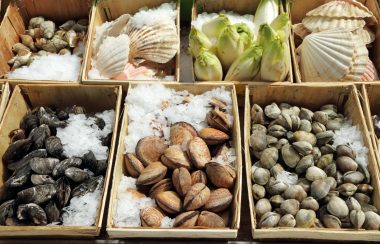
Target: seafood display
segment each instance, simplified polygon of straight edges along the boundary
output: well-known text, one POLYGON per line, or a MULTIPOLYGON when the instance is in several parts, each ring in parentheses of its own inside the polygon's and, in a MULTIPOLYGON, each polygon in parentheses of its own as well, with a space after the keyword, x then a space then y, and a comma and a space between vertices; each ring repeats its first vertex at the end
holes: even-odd
POLYGON ((3 166, 11 172, 3 184, 0 209, 0 225, 15 226, 54 225, 94 226, 103 190, 104 177, 107 167, 108 149, 104 153, 100 153, 102 146, 109 148, 112 131, 112 127, 113 113, 109 111, 95 114, 86 113, 85 108, 78 106, 74 106, 63 109, 55 109, 48 107, 37 107, 27 113, 21 120, 19 129, 15 129, 9 134, 10 144, 2 156, 3 166), (83 139, 83 134, 81 130, 86 131, 91 130, 94 135, 100 130, 104 135, 98 138, 88 137, 83 139), (66 143, 73 142, 74 147, 81 147, 81 151, 74 150, 66 143), (86 121, 86 126, 75 126, 81 123, 81 119, 86 121), (89 145, 97 143, 99 141, 100 146, 89 145), (72 141, 68 141, 65 137, 71 137, 72 141))
POLYGON ((194 95, 186 91, 177 91, 158 85, 138 85, 132 89, 126 99, 128 107, 128 132, 125 142, 124 167, 126 171, 118 187, 116 210, 113 213, 113 226, 118 227, 142 227, 185 228, 218 228, 229 227, 233 210, 231 206, 236 192, 235 186, 237 179, 237 167, 235 151, 231 144, 233 123, 231 93, 223 88, 217 88, 199 95, 194 95), (138 115, 143 110, 147 117, 142 118, 138 115), (144 98, 154 96, 148 103, 144 98), (144 129, 146 125, 150 129, 144 129), (134 129, 139 127, 140 131, 134 129))
POLYGON ((300 71, 303 81, 317 82, 320 81, 371 81, 378 80, 377 70, 369 57, 369 53, 368 49, 375 38, 375 33, 372 29, 377 23, 377 19, 371 11, 361 3, 355 0, 337 0, 330 1, 308 12, 301 22, 293 25, 294 33, 302 39, 302 42, 296 50, 299 60, 300 71))
POLYGON ((13 44, 12 49, 15 56, 7 62, 11 67, 11 71, 7 75, 8 78, 15 79, 43 80, 55 80, 78 81, 80 70, 81 61, 84 49, 84 42, 89 22, 87 19, 73 20, 69 20, 58 27, 55 22, 48 20, 41 16, 30 18, 29 25, 24 33, 20 35, 20 43, 13 44))
POLYGON ((351 122, 340 113, 335 105, 328 104, 313 112, 307 108, 294 106, 284 103, 273 103, 262 107, 257 104, 253 105, 251 111, 252 128, 251 126, 250 148, 255 162, 252 166, 252 193, 255 203, 254 210, 258 228, 285 227, 308 228, 360 229, 375 230, 380 230, 380 218, 378 209, 374 205, 372 194, 374 190, 368 169, 367 149, 364 145, 361 133, 351 122))
POLYGON ((164 3, 156 8, 150 9, 142 8, 135 15, 125 14, 110 22, 106 22, 96 28, 95 36, 93 42, 93 51, 91 61, 91 69, 88 74, 90 79, 138 80, 156 80, 160 79, 173 80, 174 78, 172 70, 168 71, 165 67, 176 55, 179 49, 179 35, 177 32, 176 20, 177 16, 176 3, 164 3))
POLYGON ((194 73, 197 81, 250 81, 254 80, 277 81, 284 81, 289 73, 290 68, 290 50, 288 45, 288 41, 290 25, 289 18, 287 13, 279 14, 280 5, 278 0, 261 0, 254 17, 253 15, 239 15, 235 13, 222 11, 218 14, 205 12, 198 15, 196 19, 192 23, 192 28, 189 37, 189 50, 194 59, 194 73))

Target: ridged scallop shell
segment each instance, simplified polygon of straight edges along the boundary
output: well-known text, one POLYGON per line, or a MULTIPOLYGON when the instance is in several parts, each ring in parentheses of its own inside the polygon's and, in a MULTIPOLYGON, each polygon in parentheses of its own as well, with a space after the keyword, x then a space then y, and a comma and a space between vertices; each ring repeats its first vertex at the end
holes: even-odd
POLYGON ((107 37, 102 43, 99 48, 99 52, 95 58, 95 65, 99 72, 101 76, 112 78, 117 76, 122 73, 128 62, 129 54, 129 50, 130 40, 127 34, 123 34, 117 37, 107 37))
POLYGON ((375 40, 375 35, 369 28, 365 27, 364 28, 360 28, 356 30, 353 31, 353 34, 359 38, 363 43, 367 45, 371 43, 375 40))
POLYGON ((129 24, 127 30, 127 32, 130 38, 130 59, 136 61, 137 63, 139 59, 152 61, 158 63, 166 63, 170 61, 176 54, 179 48, 179 38, 177 33, 176 26, 170 23, 160 23, 155 25, 145 26, 139 29, 133 27, 129 24))
POLYGON ((372 81, 377 80, 379 79, 377 71, 375 67, 374 66, 373 62, 368 58, 367 66, 366 67, 366 71, 361 78, 361 81, 372 81))
POLYGON ((343 17, 350 18, 362 18, 373 17, 373 13, 365 6, 361 3, 354 0, 340 0, 336 1, 331 1, 316 8, 308 12, 305 16, 317 16, 332 17, 339 18, 343 17))
POLYGON ((351 66, 355 50, 355 43, 351 32, 340 30, 332 30, 315 33, 308 35, 298 49, 300 56, 300 67, 302 76, 305 81, 336 81, 341 79, 348 73, 351 66))
POLYGON ((295 34, 303 39, 308 35, 311 33, 302 23, 298 23, 293 25, 293 30, 295 34))
POLYGON ((358 37, 354 36, 353 38, 355 45, 355 50, 352 62, 349 73, 341 80, 357 81, 360 81, 364 73, 366 72, 368 60, 368 50, 365 45, 358 37))
POLYGON ((339 18, 335 18, 316 16, 312 16, 308 17, 305 17, 302 21, 302 22, 306 28, 312 32, 317 32, 335 29, 343 29, 348 31, 352 31, 364 27, 366 23, 363 19, 353 19, 339 18))

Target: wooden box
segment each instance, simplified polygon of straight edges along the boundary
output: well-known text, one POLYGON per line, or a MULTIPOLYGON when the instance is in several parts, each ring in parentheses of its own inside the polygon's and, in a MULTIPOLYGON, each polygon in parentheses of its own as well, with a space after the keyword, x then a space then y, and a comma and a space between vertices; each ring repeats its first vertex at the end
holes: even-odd
POLYGON ((2 120, 4 113, 8 103, 9 99, 11 93, 10 88, 8 83, 3 83, 1 89, 0 106, 0 121, 2 120))
MULTIPOLYGON (((149 228, 145 227, 133 228, 126 227, 122 228, 115 227, 113 223, 113 215, 116 208, 117 201, 118 187, 122 176, 128 174, 123 161, 124 149, 124 140, 128 132, 128 106, 124 106, 124 112, 121 124, 121 131, 119 139, 119 143, 117 151, 111 191, 111 195, 107 221, 107 232, 110 238, 194 238, 198 239, 203 238, 212 238, 216 239, 227 238, 236 238, 240 224, 241 195, 242 171, 241 141, 238 108, 236 97, 236 92, 233 85, 224 85, 231 93, 233 105, 233 115, 234 119, 233 134, 233 145, 236 151, 236 164, 237 176, 235 183, 233 200, 231 205, 232 209, 232 219, 230 228, 216 229, 197 229, 175 228, 149 228)), ((172 84, 166 83, 166 87, 174 89, 178 91, 186 90, 193 94, 201 94, 214 88, 218 87, 218 85, 206 85, 200 84, 196 86, 189 84, 172 84)), ((131 83, 129 88, 134 87, 139 83, 131 83)))
MULTIPOLYGON (((127 84, 133 80, 113 80, 91 79, 89 78, 88 73, 91 69, 91 62, 93 51, 93 45, 96 28, 107 21, 111 21, 116 19, 122 15, 127 13, 131 15, 135 14, 140 9, 144 7, 152 8, 157 7, 164 3, 177 2, 177 16, 176 23, 178 35, 180 39, 180 5, 178 0, 141 0, 137 1, 125 0, 104 0, 93 6, 91 20, 88 35, 88 41, 85 47, 86 51, 84 65, 82 72, 82 83, 87 84, 127 84)), ((165 69, 169 73, 175 76, 175 81, 178 83, 180 75, 180 45, 178 45, 178 51, 176 55, 172 60, 160 67, 165 69)))
POLYGON ((379 171, 376 158, 373 151, 371 139, 366 125, 364 115, 361 109, 358 93, 354 85, 334 85, 319 85, 267 86, 257 86, 253 85, 246 88, 245 116, 244 129, 244 139, 246 168, 246 172, 252 229, 252 234, 254 239, 301 239, 306 240, 363 241, 380 241, 380 231, 375 231, 348 229, 308 228, 289 228, 281 227, 258 229, 254 208, 255 204, 252 193, 252 186, 251 171, 252 165, 249 142, 251 132, 251 105, 256 104, 263 106, 269 105, 273 102, 285 102, 293 105, 305 107, 314 111, 319 109, 322 105, 329 104, 334 104, 347 117, 351 119, 353 124, 356 125, 361 132, 365 146, 369 149, 368 154, 368 167, 371 177, 371 183, 374 188, 373 197, 374 205, 380 209, 380 190, 379 171))
MULTIPOLYGON (((315 0, 311 1, 299 0, 291 0, 289 4, 290 11, 291 17, 292 25, 299 23, 301 23, 307 12, 325 3, 325 0, 315 0)), ((369 54, 370 58, 373 62, 379 74, 380 69, 380 40, 379 36, 380 26, 380 22, 375 26, 371 26, 372 31, 375 33, 376 37, 375 41, 371 45, 373 46, 369 50, 369 54)), ((300 68, 298 64, 298 58, 297 60, 296 50, 302 40, 292 31, 291 34, 291 49, 293 62, 294 72, 295 79, 297 83, 304 82, 301 76, 300 68)), ((379 6, 377 0, 357 0, 366 6, 374 15, 379 22, 380 19, 380 13, 379 6)), ((328 80, 325 82, 329 82, 328 80)))
MULTIPOLYGON (((10 71, 11 67, 7 63, 11 58, 15 56, 12 51, 12 46, 20 41, 18 36, 25 33, 30 19, 37 16, 42 16, 53 21, 58 25, 62 24, 66 21, 72 19, 89 19, 91 2, 88 0, 62 0, 58 1, 44 0, 17 0, 19 1, 12 0, 7 9, 3 20, 0 27, 0 78, 10 71)), ((45 80, 41 81, 33 80, 10 79, 9 82, 22 83, 53 83, 58 82, 62 83, 64 81, 53 81, 45 80)), ((76 82, 80 82, 80 75, 82 72, 80 71, 76 82)), ((83 58, 86 56, 83 53, 83 58)), ((81 66, 83 68, 83 61, 81 66)))
MULTIPOLYGON (((223 0, 214 1, 200 0, 194 0, 192 11, 192 21, 196 20, 199 13, 207 12, 208 13, 218 13, 223 10, 228 11, 232 11, 241 15, 248 14, 255 15, 256 10, 260 1, 258 0, 241 0, 237 1, 223 0)), ((289 60, 290 66, 289 72, 285 81, 292 83, 293 81, 293 75, 292 62, 293 61, 289 60)), ((194 82, 198 82, 209 83, 209 82, 198 81, 194 72, 194 64, 195 58, 192 58, 193 60, 191 67, 192 67, 192 72, 193 78, 192 76, 194 82)), ((257 81, 244 81, 240 82, 236 81, 232 83, 244 85, 245 84, 251 84, 257 81)), ((284 12, 281 3, 279 7, 280 9, 280 13, 284 12)), ((290 42, 289 40, 288 45, 291 50, 290 42)), ((211 81, 212 84, 215 81, 211 81)), ((277 83, 276 81, 271 83, 277 83)), ((224 71, 224 76, 226 74, 224 71)), ((282 81, 278 83, 283 83, 282 81)))
MULTIPOLYGON (((24 115, 32 108, 39 106, 53 106, 59 108, 64 108, 68 106, 78 105, 82 106, 89 112, 98 112, 111 109, 115 109, 114 127, 111 146, 109 150, 109 154, 107 170, 104 179, 103 192, 96 219, 95 226, 0 226, 0 237, 27 237, 36 236, 63 237, 72 236, 83 237, 98 236, 102 227, 104 211, 107 208, 106 203, 113 165, 113 158, 115 150, 118 128, 118 121, 122 94, 121 87, 117 86, 86 86, 71 84, 63 84, 51 85, 47 84, 41 85, 25 85, 16 85, 10 100, 2 121, 0 125, 0 155, 3 155, 8 146, 10 141, 8 136, 10 131, 19 128, 19 124, 24 115)), ((0 171, 2 176, 0 182, 1 189, 6 179, 4 176, 9 172, 0 159, 0 171)))

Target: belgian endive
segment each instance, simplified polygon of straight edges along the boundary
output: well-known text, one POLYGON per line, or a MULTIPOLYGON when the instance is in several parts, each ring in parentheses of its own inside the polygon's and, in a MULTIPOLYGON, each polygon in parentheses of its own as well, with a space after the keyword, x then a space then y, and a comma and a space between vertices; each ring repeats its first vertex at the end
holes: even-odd
POLYGON ((219 60, 216 55, 209 51, 204 49, 201 49, 199 54, 196 58, 194 65, 194 70, 197 80, 202 81, 221 81, 223 77, 223 72, 221 64, 219 60))
POLYGON ((206 22, 202 25, 202 32, 206 35, 211 39, 216 38, 220 37, 219 36, 227 26, 231 24, 230 21, 226 15, 222 13, 221 12, 218 16, 218 17, 212 19, 206 22))
POLYGON ((257 35, 260 27, 263 24, 270 24, 279 14, 279 0, 261 0, 255 13, 254 20, 255 29, 255 33, 253 34, 257 35))
POLYGON ((198 30, 194 27, 192 27, 190 32, 189 39, 189 50, 192 56, 194 57, 198 56, 201 49, 203 48, 209 50, 211 50, 213 47, 212 43, 210 41, 206 35, 201 31, 198 30))
POLYGON ((237 31, 237 28, 233 25, 228 25, 220 35, 219 39, 218 40, 216 50, 217 48, 217 55, 222 64, 223 67, 226 71, 230 67, 233 62, 244 52, 245 44, 244 46, 244 41, 241 37, 237 31))

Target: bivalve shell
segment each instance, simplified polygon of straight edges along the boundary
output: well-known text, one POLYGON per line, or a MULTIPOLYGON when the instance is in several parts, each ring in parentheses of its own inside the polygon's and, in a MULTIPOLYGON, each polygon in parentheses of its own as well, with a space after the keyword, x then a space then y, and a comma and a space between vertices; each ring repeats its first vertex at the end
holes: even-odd
POLYGON ((167 171, 167 167, 166 167, 160 162, 155 162, 150 164, 141 172, 141 173, 136 182, 137 184, 144 185, 149 185, 157 183, 165 177, 167 171))
POLYGON ((341 228, 342 224, 339 218, 333 215, 327 214, 326 214, 322 216, 322 221, 325 227, 328 228, 339 229, 341 228))
POLYGON ((263 228, 264 227, 276 227, 278 224, 280 220, 281 216, 280 214, 273 212, 267 212, 261 217, 259 223, 259 227, 263 228))
POLYGON ((235 169, 228 165, 223 165, 218 163, 212 162, 206 164, 206 172, 209 179, 215 186, 222 188, 229 188, 233 186, 235 181, 236 175, 235 169))
POLYGON ((198 219, 199 213, 199 211, 189 211, 180 214, 177 216, 176 217, 174 222, 173 227, 180 227, 184 228, 189 227, 193 227, 195 226, 198 219))
POLYGON ((197 226, 212 228, 221 228, 225 227, 225 224, 223 219, 218 215, 214 213, 207 211, 202 211, 198 218, 197 222, 197 226))
POLYGON ((184 206, 183 204, 184 209, 189 210, 187 211, 194 210, 195 210, 205 205, 209 199, 210 197, 210 191, 208 187, 202 183, 198 183, 194 185, 193 185, 187 193, 184 199, 184 206))
POLYGON ((223 188, 219 188, 211 192, 210 196, 208 200, 204 206, 204 209, 207 210, 214 212, 221 212, 227 209, 230 205, 232 201, 233 197, 233 196, 228 189, 223 188))
POLYGON ((191 188, 192 184, 191 176, 189 172, 186 168, 180 167, 182 168, 178 168, 173 171, 172 178, 173 185, 179 195, 183 197, 183 195, 184 197, 190 188, 191 188))
POLYGON ((296 226, 298 227, 305 228, 309 228, 313 226, 316 220, 316 215, 314 211, 313 210, 301 209, 300 209, 296 215, 296 226))
POLYGON ((296 221, 293 215, 289 214, 285 214, 287 215, 282 216, 278 224, 279 227, 295 227, 296 223, 296 221))
POLYGON ((200 131, 199 135, 207 144, 208 145, 215 145, 220 144, 226 141, 230 138, 227 134, 222 131, 212 128, 205 128, 200 131))
POLYGON ((191 169, 192 165, 187 155, 183 150, 182 152, 181 146, 177 145, 172 145, 174 146, 170 146, 166 149, 165 149, 163 154, 161 157, 162 163, 171 169, 175 169, 178 168, 183 167, 189 170, 191 169))
POLYGON ((332 196, 330 199, 329 203, 327 205, 327 209, 329 213, 339 218, 343 218, 347 216, 348 216, 349 212, 348 206, 346 205, 345 201, 340 198, 336 196, 332 196))
POLYGON ((161 209, 170 214, 177 214, 181 212, 182 208, 182 204, 181 200, 178 195, 178 194, 172 191, 164 191, 166 192, 161 192, 156 195, 156 202, 161 209))
POLYGON ((172 145, 176 145, 187 146, 188 143, 197 136, 197 132, 191 124, 184 122, 177 122, 170 127, 170 144, 172 145))
POLYGON ((141 222, 143 227, 154 227, 156 228, 160 227, 162 219, 164 218, 164 216, 160 211, 153 207, 148 207, 141 210, 140 213, 141 222))
POLYGON ((150 136, 142 138, 138 142, 136 148, 136 154, 137 156, 145 166, 148 166, 150 163, 159 161, 160 158, 163 153, 168 146, 166 145, 165 144, 163 139, 155 136, 150 136))
POLYGON ((319 16, 335 18, 357 18, 361 19, 365 18, 369 18, 373 16, 372 12, 365 6, 361 3, 357 1, 353 0, 346 0, 344 1, 334 1, 328 2, 306 13, 306 16, 319 16))
POLYGON ((339 18, 331 18, 319 16, 309 16, 311 17, 307 17, 303 18, 302 23, 306 28, 312 32, 319 32, 335 30, 339 29, 343 30, 352 31, 364 27, 366 23, 363 19, 359 19, 339 18))

